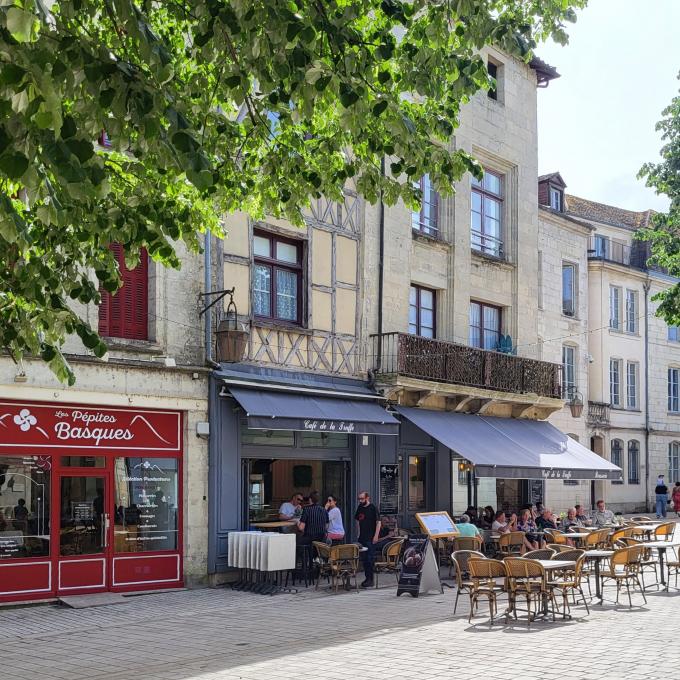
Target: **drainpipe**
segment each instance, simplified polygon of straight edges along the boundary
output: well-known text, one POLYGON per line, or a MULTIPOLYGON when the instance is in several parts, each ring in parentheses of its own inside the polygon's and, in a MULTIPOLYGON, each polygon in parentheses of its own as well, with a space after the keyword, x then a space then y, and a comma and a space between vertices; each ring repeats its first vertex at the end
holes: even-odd
POLYGON ((644 316, 645 320, 644 325, 645 332, 644 341, 645 388, 645 507, 647 512, 649 509, 649 452, 650 424, 649 403, 650 405, 649 390, 649 322, 648 316, 649 308, 649 293, 651 285, 649 275, 643 286, 644 292, 644 316))
MULTIPOLYGON (((209 231, 206 231, 204 239, 204 293, 210 293, 212 288, 211 255, 211 235, 209 231)), ((205 314, 205 361, 207 365, 213 368, 220 368, 220 365, 213 360, 212 355, 212 310, 208 310, 205 314)))
MULTIPOLYGON (((378 325, 377 331, 378 337, 376 363, 375 370, 380 371, 382 364, 383 304, 383 290, 384 284, 383 280, 384 268, 384 249, 385 215, 385 208, 383 198, 383 192, 381 188, 379 203, 379 250, 378 273, 378 317, 377 321, 378 325)), ((385 174, 385 157, 381 157, 381 177, 384 178, 385 174)))

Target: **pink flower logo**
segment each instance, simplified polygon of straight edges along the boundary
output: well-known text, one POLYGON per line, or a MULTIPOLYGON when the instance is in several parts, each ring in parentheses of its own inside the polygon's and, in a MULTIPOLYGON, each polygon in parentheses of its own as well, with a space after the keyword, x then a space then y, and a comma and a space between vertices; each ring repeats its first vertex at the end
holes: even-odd
POLYGON ((20 412, 19 414, 14 416, 13 421, 14 419, 15 424, 19 425, 20 429, 25 432, 29 430, 33 426, 37 424, 37 421, 36 417, 32 415, 28 409, 24 408, 20 412))

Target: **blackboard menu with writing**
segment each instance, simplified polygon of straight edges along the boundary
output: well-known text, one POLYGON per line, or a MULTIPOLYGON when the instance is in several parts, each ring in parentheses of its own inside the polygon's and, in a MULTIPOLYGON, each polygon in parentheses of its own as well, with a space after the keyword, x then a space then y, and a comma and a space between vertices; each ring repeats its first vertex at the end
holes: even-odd
POLYGON ((380 466, 380 512, 383 514, 397 514, 399 511, 399 464, 384 464, 380 466))
POLYGON ((530 501, 532 505, 535 505, 543 500, 543 480, 530 480, 530 501))

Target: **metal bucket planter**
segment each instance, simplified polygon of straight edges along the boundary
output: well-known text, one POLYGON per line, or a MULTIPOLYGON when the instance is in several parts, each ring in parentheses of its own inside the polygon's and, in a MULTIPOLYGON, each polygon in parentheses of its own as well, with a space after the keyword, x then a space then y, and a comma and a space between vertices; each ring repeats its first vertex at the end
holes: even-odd
POLYGON ((216 354, 218 362, 224 362, 229 363, 238 362, 243 359, 248 341, 249 331, 242 327, 239 329, 237 310, 232 298, 227 307, 226 317, 219 322, 216 332, 216 354))

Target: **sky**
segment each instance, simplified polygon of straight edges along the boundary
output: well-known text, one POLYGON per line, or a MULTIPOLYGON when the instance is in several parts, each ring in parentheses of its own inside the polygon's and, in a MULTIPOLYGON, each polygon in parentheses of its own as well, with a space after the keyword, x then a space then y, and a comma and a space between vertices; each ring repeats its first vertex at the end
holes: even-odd
POLYGON ((569 44, 565 47, 549 42, 535 50, 538 56, 557 68, 561 77, 538 91, 539 173, 560 172, 567 185, 566 193, 632 210, 667 209, 668 201, 635 177, 643 163, 657 161, 662 144, 660 135, 654 128, 663 110, 680 89, 680 0, 590 0, 588 7, 578 13, 578 23, 568 26, 569 44))

